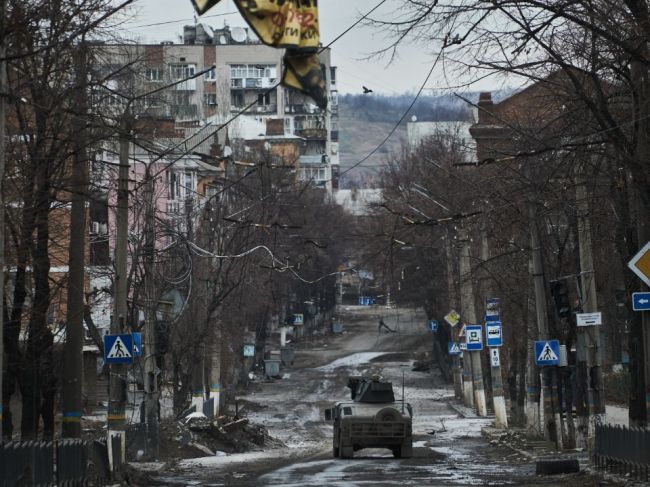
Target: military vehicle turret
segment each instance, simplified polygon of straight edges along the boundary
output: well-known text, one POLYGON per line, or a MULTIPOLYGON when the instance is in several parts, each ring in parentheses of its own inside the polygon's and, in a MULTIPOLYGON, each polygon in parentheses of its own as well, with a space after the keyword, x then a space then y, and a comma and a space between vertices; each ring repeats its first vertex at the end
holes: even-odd
POLYGON ((396 458, 410 458, 412 454, 412 419, 413 413, 411 405, 402 401, 395 402, 392 383, 383 381, 376 377, 369 378, 355 376, 349 378, 348 385, 351 391, 351 401, 338 402, 331 408, 325 410, 325 419, 333 422, 333 457, 350 458, 354 457, 354 452, 366 448, 389 448, 396 458))

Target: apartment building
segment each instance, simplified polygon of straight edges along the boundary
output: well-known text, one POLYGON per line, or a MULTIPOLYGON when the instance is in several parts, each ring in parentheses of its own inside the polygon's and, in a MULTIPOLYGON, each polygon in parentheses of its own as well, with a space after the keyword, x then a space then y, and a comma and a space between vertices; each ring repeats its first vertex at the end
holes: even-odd
POLYGON ((284 120, 284 136, 299 138, 301 142, 297 170, 298 178, 314 186, 331 191, 338 188, 339 158, 338 104, 335 67, 331 66, 329 48, 320 54, 327 82, 329 106, 323 111, 308 97, 301 93, 278 85, 282 76, 284 50, 264 46, 248 29, 226 27, 214 30, 201 24, 185 27, 182 43, 165 42, 155 45, 102 45, 94 47, 98 63, 107 79, 107 91, 100 93, 99 102, 105 104, 125 105, 126 101, 115 95, 115 91, 131 90, 135 98, 131 104, 136 113, 174 119, 179 129, 221 124, 235 118, 228 125, 228 139, 252 140, 265 136, 268 119, 284 120), (172 83, 177 83, 167 89, 160 89, 172 83))

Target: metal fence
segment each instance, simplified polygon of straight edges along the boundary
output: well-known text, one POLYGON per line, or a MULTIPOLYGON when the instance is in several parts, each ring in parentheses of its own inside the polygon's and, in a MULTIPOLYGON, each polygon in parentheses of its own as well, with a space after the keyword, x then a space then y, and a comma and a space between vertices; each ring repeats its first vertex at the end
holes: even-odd
POLYGON ((595 432, 594 462, 596 467, 635 477, 646 481, 650 480, 650 430, 639 428, 629 428, 620 426, 602 425, 597 425, 595 432))
POLYGON ((0 444, 0 487, 11 487, 27 485, 36 487, 57 485, 63 487, 69 487, 91 485, 101 486, 106 485, 110 476, 106 444, 98 441, 67 440, 55 441, 23 441, 7 442, 0 444))

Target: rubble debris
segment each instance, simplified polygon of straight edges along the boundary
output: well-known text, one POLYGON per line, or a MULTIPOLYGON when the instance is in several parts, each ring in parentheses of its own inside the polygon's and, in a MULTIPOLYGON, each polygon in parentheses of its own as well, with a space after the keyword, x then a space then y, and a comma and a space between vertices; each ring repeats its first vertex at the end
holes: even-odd
POLYGON ((243 417, 237 419, 233 416, 223 415, 216 420, 211 420, 200 413, 177 421, 170 421, 161 426, 161 438, 165 451, 170 458, 181 459, 249 452, 285 446, 282 442, 270 436, 265 427, 250 422, 249 418, 243 417))
POLYGON ((423 361, 416 361, 414 362, 412 367, 412 371, 421 372, 426 372, 430 371, 432 364, 431 360, 427 360, 423 361))

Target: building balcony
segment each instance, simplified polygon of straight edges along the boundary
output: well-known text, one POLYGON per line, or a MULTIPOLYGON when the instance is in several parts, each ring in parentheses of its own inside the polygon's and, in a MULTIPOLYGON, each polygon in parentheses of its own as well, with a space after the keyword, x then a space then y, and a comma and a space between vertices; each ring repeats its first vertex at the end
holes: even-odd
POLYGON ((326 154, 318 154, 314 155, 300 155, 299 160, 300 165, 319 165, 328 164, 328 158, 326 154))
POLYGON ((300 128, 296 127, 294 132, 296 136, 297 135, 306 139, 317 140, 327 140, 327 130, 320 128, 300 128))
POLYGON ((278 83, 276 78, 235 78, 231 80, 231 89, 248 90, 261 90, 268 89, 273 87, 278 83))
POLYGON ((178 119, 185 120, 190 119, 192 120, 198 117, 198 105, 172 105, 170 111, 171 115, 178 119))
POLYGON ((309 104, 290 104, 285 106, 285 113, 296 114, 317 114, 321 113, 320 109, 317 106, 309 104))
MULTIPOLYGON (((252 114, 256 113, 265 114, 273 114, 277 113, 277 105, 273 104, 268 105, 260 105, 254 106, 247 110, 246 114, 252 114)), ((231 106, 231 112, 237 113, 244 109, 247 105, 242 106, 231 106)))

